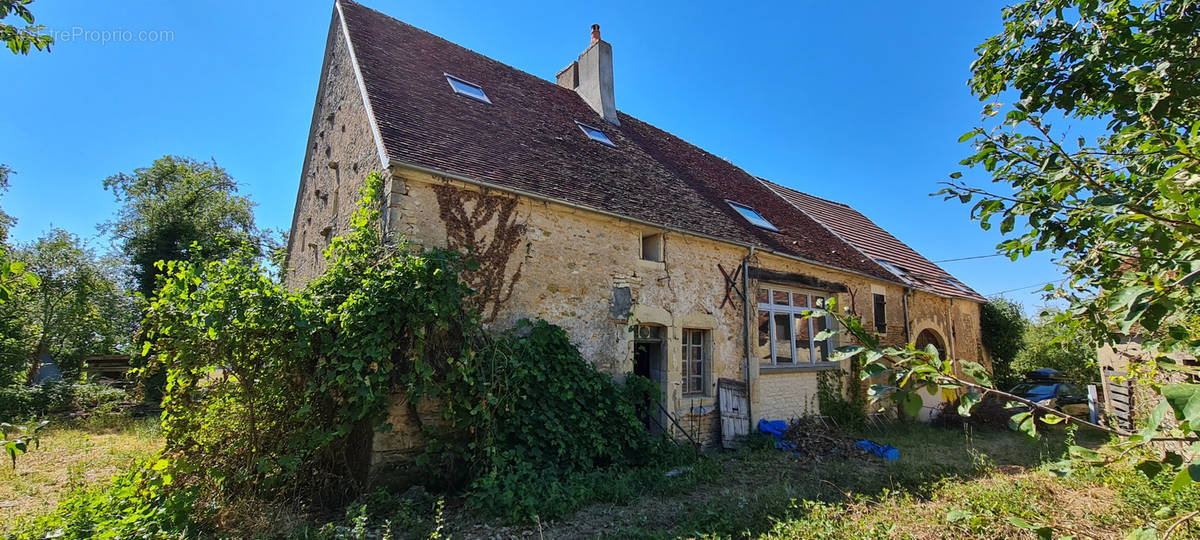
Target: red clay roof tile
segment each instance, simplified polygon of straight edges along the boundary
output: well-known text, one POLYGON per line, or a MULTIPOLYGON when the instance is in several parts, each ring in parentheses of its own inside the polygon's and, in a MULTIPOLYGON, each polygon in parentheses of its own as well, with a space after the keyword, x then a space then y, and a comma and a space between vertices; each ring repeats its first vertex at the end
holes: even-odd
MULTIPOLYGON (((874 245, 868 238, 835 234, 816 220, 824 218, 801 211, 749 173, 660 129, 620 112, 620 127, 606 122, 575 92, 503 64, 353 2, 341 0, 344 18, 384 147, 391 161, 442 171, 673 228, 771 249, 785 254, 893 282, 902 281, 874 260, 874 252, 850 244, 874 245), (491 101, 491 105, 454 93, 445 79, 446 73, 481 86, 491 101), (751 225, 726 203, 729 199, 752 207, 780 230, 776 233, 751 225), (579 121, 602 129, 616 147, 591 141, 575 122, 579 121)), ((961 292, 932 284, 930 289, 961 297, 961 292)), ((908 249, 919 261, 928 262, 908 249)))

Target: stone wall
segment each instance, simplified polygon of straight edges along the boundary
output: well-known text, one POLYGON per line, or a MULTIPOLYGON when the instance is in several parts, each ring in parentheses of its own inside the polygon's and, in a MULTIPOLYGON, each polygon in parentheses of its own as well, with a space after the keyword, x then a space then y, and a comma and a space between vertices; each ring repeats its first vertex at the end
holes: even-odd
MULTIPOLYGON (((634 326, 661 325, 665 339, 666 407, 681 426, 668 425, 671 432, 685 431, 709 445, 720 440, 715 384, 720 377, 750 381, 752 423, 762 418, 783 419, 819 412, 816 397, 818 372, 760 368, 756 360, 746 366, 743 299, 727 289, 721 269, 732 273, 749 254, 748 249, 691 235, 665 231, 555 203, 514 196, 446 178, 399 168, 384 173, 388 192, 384 220, 389 230, 427 247, 470 248, 481 269, 463 277, 480 293, 474 297, 489 329, 505 330, 523 318, 542 318, 565 328, 585 358, 600 370, 618 377, 634 369, 634 326), (710 338, 705 391, 695 395, 682 395, 683 329, 707 330, 710 338), (660 263, 640 259, 643 234, 662 234, 664 259, 660 263)), ((295 288, 324 271, 323 252, 332 237, 345 233, 365 175, 382 167, 340 22, 335 15, 330 33, 304 161, 289 245, 287 282, 295 288)), ((975 359, 980 355, 977 304, 916 292, 909 295, 912 324, 905 326, 903 286, 759 251, 748 262, 755 267, 798 274, 845 286, 847 291, 836 294, 839 305, 860 315, 869 328, 874 328, 873 293, 886 295, 886 344, 903 344, 925 328, 934 328, 948 343, 953 335, 956 357, 975 359)), ((403 459, 420 449, 418 425, 434 417, 432 403, 411 407, 399 400, 390 412, 394 431, 375 435, 376 464, 403 459)), ((751 303, 761 283, 751 279, 751 303)))
MULTIPOLYGON (((747 249, 707 239, 660 230, 555 203, 529 199, 430 174, 398 169, 393 172, 388 220, 395 231, 425 246, 462 248, 471 244, 474 256, 483 258, 481 272, 464 277, 477 289, 494 291, 479 306, 494 330, 509 328, 520 318, 542 318, 564 327, 585 358, 600 370, 618 377, 633 370, 634 325, 664 326, 666 341, 666 407, 686 432, 711 444, 719 440, 715 384, 718 378, 746 379, 743 299, 731 292, 732 301, 724 302, 726 287, 720 268, 733 272, 748 254, 747 249), (709 330, 711 339, 706 391, 698 396, 681 394, 682 333, 685 328, 709 330), (641 235, 664 233, 664 261, 640 260, 641 235), (630 299, 629 316, 616 312, 624 293, 630 299)), ((906 343, 903 286, 757 251, 750 262, 751 266, 799 274, 845 286, 849 291, 837 294, 840 307, 853 309, 873 328, 873 293, 886 294, 887 332, 883 338, 890 344, 906 343)), ((789 418, 820 412, 816 398, 818 372, 760 369, 756 362, 749 367, 752 420, 789 418)), ((964 333, 964 342, 955 342, 957 352, 978 350, 978 306, 922 293, 912 294, 922 324, 937 328, 940 334, 964 333), (972 308, 976 316, 973 328, 951 329, 950 313, 956 313, 967 327, 972 308)), ((381 452, 394 445, 384 435, 376 445, 381 452)), ((751 300, 760 283, 751 279, 751 300)))
POLYGON ((780 373, 760 375, 755 386, 755 400, 751 410, 756 420, 763 419, 788 420, 819 413, 819 405, 817 401, 817 373, 780 373))
POLYGON ((332 238, 345 233, 366 174, 382 169, 378 152, 340 21, 335 13, 330 29, 305 155, 290 236, 287 264, 289 269, 286 279, 290 286, 297 287, 323 272, 325 266, 322 254, 332 238))

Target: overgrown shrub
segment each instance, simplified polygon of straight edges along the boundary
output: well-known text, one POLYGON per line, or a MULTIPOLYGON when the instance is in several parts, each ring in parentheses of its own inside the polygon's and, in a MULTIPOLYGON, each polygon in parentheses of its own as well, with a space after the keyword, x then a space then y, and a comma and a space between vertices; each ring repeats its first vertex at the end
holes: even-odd
POLYGON ((326 253, 326 272, 298 291, 285 288, 251 250, 242 250, 224 260, 206 263, 172 262, 162 264, 164 279, 144 321, 149 368, 166 370, 163 424, 177 485, 194 486, 215 498, 293 500, 336 505, 361 493, 373 429, 387 429, 388 410, 398 392, 411 403, 430 398, 440 405, 448 426, 424 429, 429 443, 420 461, 430 478, 449 486, 469 486, 468 501, 514 520, 562 512, 593 495, 601 481, 583 477, 595 470, 626 470, 662 456, 661 445, 645 432, 629 394, 585 362, 562 329, 538 320, 496 337, 488 337, 464 299, 472 292, 457 277, 474 266, 455 252, 416 249, 401 240, 388 244, 378 229, 382 178, 370 175, 347 237, 335 238, 326 253))
MULTIPOLYGON (((563 329, 540 320, 532 323, 525 321, 466 358, 457 377, 447 386, 447 408, 454 420, 455 431, 474 434, 467 448, 472 478, 470 502, 478 508, 514 519, 524 519, 571 507, 587 495, 586 482, 573 481, 573 475, 601 469, 644 466, 663 452, 646 431, 635 405, 615 383, 584 360, 563 329)), ((634 382, 631 391, 644 394, 647 388, 634 382)), ((433 447, 439 450, 447 446, 436 442, 433 447)))
POLYGON ((98 383, 74 383, 62 381, 55 381, 41 384, 0 387, 0 418, 10 419, 34 417, 66 412, 102 410, 113 405, 130 399, 127 393, 121 389, 98 383))
POLYGON ((1022 304, 1003 298, 994 298, 981 305, 980 317, 981 337, 983 345, 990 355, 992 366, 993 379, 999 388, 1010 388, 1021 380, 1022 374, 1011 366, 1024 346, 1024 340, 1029 324, 1023 313, 1022 304))
POLYGON ((847 372, 840 370, 823 371, 818 374, 817 397, 820 413, 834 420, 840 425, 850 427, 862 427, 866 419, 866 413, 867 401, 859 383, 851 379, 847 384, 847 372))
POLYGON ((9 540, 36 540, 44 538, 80 539, 87 538, 184 538, 194 536, 201 532, 192 518, 196 508, 196 489, 176 486, 167 460, 162 458, 134 464, 130 469, 115 476, 108 485, 91 488, 77 488, 61 501, 54 512, 37 518, 9 536, 9 540))
POLYGON ((461 263, 456 253, 439 251, 420 252, 404 244, 385 245, 377 227, 382 179, 375 173, 367 180, 362 202, 352 217, 350 235, 334 239, 327 253, 328 269, 298 292, 284 288, 250 248, 239 251, 224 260, 206 263, 170 262, 162 265, 165 278, 143 321, 147 338, 144 353, 152 354, 149 370, 163 369, 167 375, 163 420, 167 451, 191 466, 203 468, 207 477, 196 481, 215 482, 228 497, 294 494, 329 502, 345 500, 361 489, 368 460, 370 429, 382 427, 395 390, 418 397, 458 354, 459 343, 449 342, 450 329, 472 319, 461 303, 468 290, 457 278, 461 263))

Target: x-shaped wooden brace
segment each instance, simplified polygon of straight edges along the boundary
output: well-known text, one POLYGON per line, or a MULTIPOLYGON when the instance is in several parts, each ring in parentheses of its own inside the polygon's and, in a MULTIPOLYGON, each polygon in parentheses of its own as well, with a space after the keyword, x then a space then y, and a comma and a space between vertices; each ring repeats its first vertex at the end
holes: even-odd
POLYGON ((736 266, 732 272, 728 272, 718 263, 718 268, 724 277, 725 283, 725 289, 724 298, 719 309, 723 309, 726 303, 733 301, 730 292, 734 292, 745 301, 745 294, 737 288, 737 280, 742 270, 742 265, 736 266))

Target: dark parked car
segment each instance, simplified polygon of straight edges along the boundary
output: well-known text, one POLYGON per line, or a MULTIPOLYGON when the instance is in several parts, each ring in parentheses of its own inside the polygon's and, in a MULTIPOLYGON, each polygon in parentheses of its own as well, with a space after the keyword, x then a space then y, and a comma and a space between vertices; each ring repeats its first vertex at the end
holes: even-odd
POLYGON ((1046 369, 1034 371, 1027 375, 1027 380, 1012 388, 1009 393, 1016 395, 1042 405, 1059 410, 1068 415, 1084 418, 1089 416, 1088 398, 1086 388, 1060 379, 1057 371, 1046 369))

